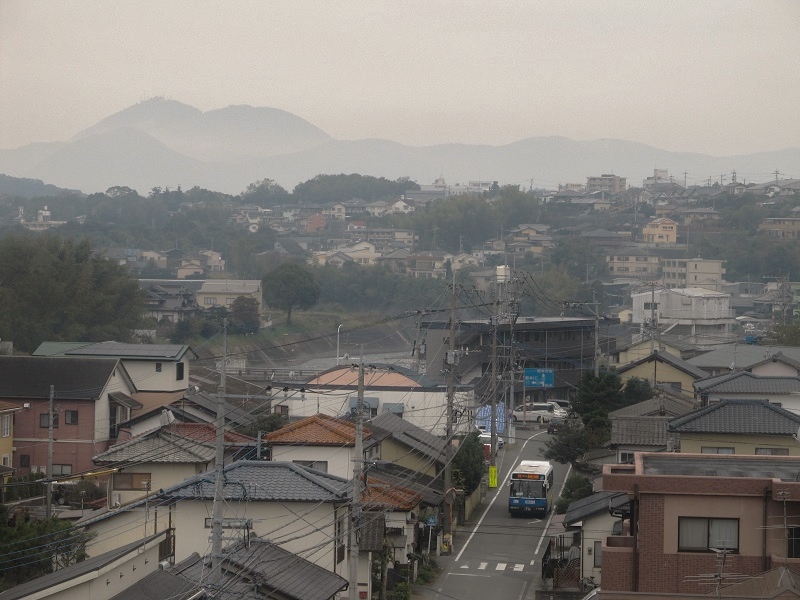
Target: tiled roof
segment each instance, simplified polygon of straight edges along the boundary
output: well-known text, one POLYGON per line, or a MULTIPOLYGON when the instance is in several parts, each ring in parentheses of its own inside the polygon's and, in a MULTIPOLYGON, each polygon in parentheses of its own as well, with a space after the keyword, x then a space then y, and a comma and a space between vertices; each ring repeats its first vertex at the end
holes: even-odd
MULTIPOLYGON (((284 445, 299 444, 303 445, 350 446, 355 446, 355 424, 349 421, 322 414, 316 414, 290 424, 278 430, 266 434, 263 438, 268 445, 284 445)), ((363 440, 371 438, 371 432, 364 427, 363 432, 363 440)))
POLYGON ((667 352, 661 352, 655 351, 654 353, 619 368, 617 372, 621 374, 641 365, 651 363, 655 361, 668 365, 688 374, 697 379, 706 377, 710 374, 704 370, 689 363, 667 352))
POLYGON ((157 359, 170 360, 179 360, 190 350, 188 346, 172 344, 133 344, 108 341, 110 342, 91 343, 69 342, 60 343, 56 342, 44 342, 34 351, 34 355, 54 356, 58 355, 67 356, 90 356, 112 358, 120 358, 130 360, 153 360, 157 359))
POLYGON ((406 511, 412 510, 420 504, 421 498, 419 494, 410 489, 391 484, 378 480, 368 478, 367 488, 362 493, 361 498, 364 510, 373 510, 406 511))
POLYGON ((390 412, 385 412, 371 419, 370 426, 373 430, 373 437, 379 440, 389 437, 415 451, 438 462, 443 462, 446 444, 444 440, 390 412))
POLYGON ((697 392, 719 394, 729 393, 748 394, 789 394, 793 392, 800 392, 800 377, 774 376, 758 376, 746 371, 739 371, 694 382, 694 387, 697 392))
POLYGON ((439 506, 443 502, 444 492, 443 479, 439 477, 434 477, 384 461, 378 461, 370 467, 368 474, 368 480, 378 480, 396 486, 410 489, 419 495, 423 504, 432 507, 439 506))
MULTIPOLYGON (((214 459, 215 455, 216 432, 214 424, 173 423, 132 438, 114 446, 99 455, 93 457, 93 461, 99 464, 105 464, 125 462, 186 463, 207 463, 214 459)), ((239 446, 256 443, 253 438, 238 433, 226 431, 224 435, 225 444, 239 446)))
MULTIPOLYGON (((350 480, 304 468, 292 463, 265 461, 236 461, 224 467, 224 499, 236 500, 288 502, 341 502, 346 500, 352 488, 350 480)), ((214 473, 208 472, 188 479, 183 482, 164 491, 163 496, 178 499, 205 499, 210 500, 214 498, 214 473)))
POLYGON ((66 400, 71 399, 83 399, 96 400, 107 384, 119 363, 118 359, 104 359, 48 357, 0 356, 0 398, 13 398, 17 399, 49 397, 50 385, 54 386, 56 399, 66 400))
POLYGON ((667 445, 667 430, 666 425, 670 418, 669 416, 619 416, 611 419, 612 429, 609 445, 641 445, 663 447, 667 445))
POLYGON ((719 401, 685 415, 671 419, 667 426, 670 432, 687 433, 691 432, 708 433, 729 433, 763 435, 795 435, 800 425, 800 415, 788 411, 776 405, 760 400, 743 400, 735 399, 719 401))
POLYGON ((568 508, 563 521, 565 525, 575 523, 595 514, 606 513, 612 507, 618 507, 628 502, 628 493, 610 492, 602 491, 604 492, 598 492, 569 504, 568 508))
MULTIPOLYGON (((329 600, 348 588, 348 581, 340 576, 297 555, 293 554, 262 538, 251 537, 248 545, 238 545, 233 549, 226 549, 221 591, 216 597, 225 600, 259 597, 277 597, 289 600, 329 600), (254 586, 260 593, 254 595, 254 586)), ((185 580, 198 583, 208 577, 211 560, 210 555, 201 560, 199 556, 190 561, 184 561, 169 570, 185 580)))
POLYGON ((651 416, 677 416, 685 414, 697 408, 697 402, 683 401, 676 398, 658 396, 629 406, 610 412, 608 416, 612 419, 616 417, 651 416))
POLYGON ((691 364, 704 369, 715 368, 728 368, 732 365, 738 369, 747 369, 779 351, 783 356, 800 361, 800 347, 780 346, 772 346, 768 347, 744 344, 727 344, 719 346, 707 353, 688 359, 691 364))

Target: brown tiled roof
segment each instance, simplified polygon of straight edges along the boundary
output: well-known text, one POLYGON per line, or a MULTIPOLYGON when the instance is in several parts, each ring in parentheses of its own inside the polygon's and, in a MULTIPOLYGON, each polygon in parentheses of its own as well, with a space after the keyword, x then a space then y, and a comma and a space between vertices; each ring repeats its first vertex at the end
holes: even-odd
MULTIPOLYGON (((355 424, 351 422, 322 414, 316 414, 286 426, 276 431, 266 434, 263 439, 267 444, 276 445, 303 444, 341 446, 355 446, 355 424)), ((363 432, 363 440, 371 438, 371 432, 364 427, 363 432)))
POLYGON ((401 487, 381 481, 368 480, 367 488, 362 492, 361 499, 364 510, 411 510, 420 504, 421 498, 419 494, 409 489, 401 487))

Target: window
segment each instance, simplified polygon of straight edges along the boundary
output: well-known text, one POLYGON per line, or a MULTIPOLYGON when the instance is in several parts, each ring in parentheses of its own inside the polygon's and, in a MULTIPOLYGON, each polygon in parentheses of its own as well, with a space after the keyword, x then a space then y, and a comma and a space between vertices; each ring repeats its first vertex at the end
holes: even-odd
POLYGON ((26 468, 30 467, 30 455, 20 455, 20 467, 26 468))
POLYGON ((205 297, 204 300, 204 305, 208 306, 212 306, 217 304, 217 299, 214 297, 205 297))
POLYGON ((626 452, 622 451, 619 456, 619 460, 620 464, 632 464, 634 461, 634 452, 626 452))
POLYGON ((184 379, 184 369, 185 365, 181 362, 182 363, 176 363, 176 380, 180 381, 184 379))
POLYGON ((65 410, 65 424, 70 425, 78 425, 78 410, 65 410))
POLYGON ((226 298, 225 302, 227 306, 228 306, 232 305, 236 298, 232 298, 226 298))
POLYGON ((326 473, 328 472, 328 461, 296 460, 291 462, 300 466, 309 468, 326 473))
POLYGON ((777 455, 788 456, 789 452, 788 448, 758 448, 758 446, 755 450, 755 455, 777 455))
POLYGON ((52 476, 71 475, 73 471, 72 470, 72 464, 53 464, 52 476))
POLYGON ((10 456, 6 454, 2 455, 2 466, 8 467, 12 466, 10 464, 10 456))
MULTIPOLYGON (((49 428, 49 424, 48 413, 40 414, 40 428, 49 428)), ((53 427, 58 429, 58 414, 53 413, 53 427)))
POLYGON ((602 567, 602 541, 594 541, 593 556, 594 563, 594 567, 598 568, 602 567))
POLYGON ((11 433, 12 415, 3 415, 0 421, 0 437, 10 437, 11 433))
POLYGON ((704 552, 714 549, 726 549, 734 552, 738 552, 739 519, 700 518, 692 517, 679 517, 679 531, 678 550, 688 552, 704 552))
POLYGON ((159 373, 162 372, 162 362, 161 364, 160 362, 155 364, 155 372, 159 373))
POLYGON ((145 491, 149 489, 151 478, 151 473, 118 473, 113 476, 114 486, 114 490, 129 491, 135 490, 140 491, 145 491))
POLYGON ((701 447, 701 453, 706 454, 735 454, 734 448, 730 447, 707 447, 703 446, 705 447, 701 447))
POLYGON ((788 545, 787 558, 800 558, 800 527, 796 526, 790 526, 788 529, 788 545))

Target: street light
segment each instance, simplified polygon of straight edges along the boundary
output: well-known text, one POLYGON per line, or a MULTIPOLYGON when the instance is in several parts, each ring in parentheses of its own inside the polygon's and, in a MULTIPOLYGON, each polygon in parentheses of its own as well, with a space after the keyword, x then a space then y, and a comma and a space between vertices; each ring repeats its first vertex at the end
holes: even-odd
POLYGON ((339 355, 340 343, 339 345, 340 339, 340 332, 342 325, 341 323, 337 328, 337 336, 336 357, 336 364, 338 367, 339 363, 339 355))

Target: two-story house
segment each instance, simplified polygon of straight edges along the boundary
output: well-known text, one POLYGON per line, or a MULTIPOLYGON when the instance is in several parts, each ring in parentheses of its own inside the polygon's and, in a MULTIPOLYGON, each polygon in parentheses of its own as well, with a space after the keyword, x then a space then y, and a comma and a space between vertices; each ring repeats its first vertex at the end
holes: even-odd
POLYGON ((673 220, 666 217, 659 217, 645 224, 642 230, 641 240, 646 243, 665 245, 673 245, 677 243, 677 223, 673 220))
MULTIPOLYGON (((212 424, 182 423, 171 421, 172 413, 164 408, 162 426, 115 445, 93 458, 93 462, 100 467, 116 470, 109 475, 108 492, 108 508, 114 508, 138 499, 153 491, 170 487, 190 477, 214 468, 216 449, 216 426, 212 424)), ((226 463, 245 458, 256 458, 256 439, 227 430, 224 434, 224 459, 226 463)))
POLYGON ((680 594, 690 594, 689 599, 716 593, 713 586, 726 584, 728 574, 737 574, 736 581, 765 576, 766 572, 779 566, 797 569, 800 564, 800 484, 796 479, 800 468, 800 457, 790 456, 723 455, 671 453, 637 453, 632 464, 603 466, 603 491, 626 493, 631 503, 630 511, 623 517, 622 534, 607 536, 602 545, 602 598, 633 598, 627 593, 636 592, 636 598, 673 598, 680 594))
POLYGON ((53 470, 48 476, 59 477, 91 471, 94 467, 91 458, 107 449, 116 432, 117 423, 130 417, 132 411, 142 405, 130 396, 137 390, 133 379, 119 358, 0 356, 0 399, 18 409, 14 417, 12 465, 20 475, 47 471, 52 396, 53 470))
POLYGON ((741 399, 724 399, 672 419, 667 423, 668 434, 680 443, 675 445, 682 453, 715 454, 800 456, 800 443, 797 439, 800 428, 800 414, 789 411, 765 400, 741 399))

